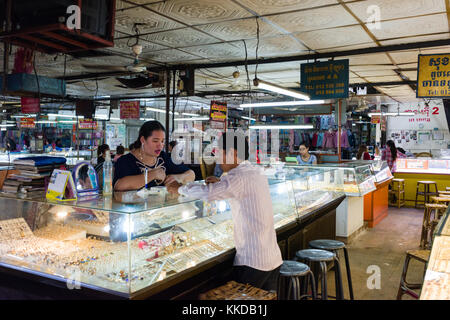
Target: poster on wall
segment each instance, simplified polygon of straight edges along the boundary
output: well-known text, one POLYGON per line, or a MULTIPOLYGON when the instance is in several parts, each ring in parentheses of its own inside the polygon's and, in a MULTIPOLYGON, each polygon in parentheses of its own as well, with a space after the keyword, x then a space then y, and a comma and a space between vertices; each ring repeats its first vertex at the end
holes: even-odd
POLYGON ((210 125, 212 129, 225 130, 226 130, 227 116, 227 103, 225 102, 211 101, 210 114, 210 125))
POLYGON ((35 118, 21 118, 20 123, 20 128, 35 128, 35 118))
POLYGON ((140 101, 121 101, 120 104, 120 119, 132 119, 139 120, 140 116, 140 101))
POLYGON ((418 55, 418 71, 416 96, 419 98, 444 98, 450 96, 450 54, 440 54, 418 55))
POLYGON ((97 130, 98 126, 98 122, 90 119, 80 119, 78 124, 78 128, 81 129, 88 130, 86 129, 93 130, 97 130))

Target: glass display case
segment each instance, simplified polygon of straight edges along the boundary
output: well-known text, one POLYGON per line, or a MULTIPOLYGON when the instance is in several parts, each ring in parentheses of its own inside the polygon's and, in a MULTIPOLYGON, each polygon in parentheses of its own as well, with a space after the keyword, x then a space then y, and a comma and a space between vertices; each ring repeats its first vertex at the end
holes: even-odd
POLYGON ((381 159, 377 160, 357 160, 349 162, 350 164, 357 165, 367 165, 367 164, 371 166, 371 169, 375 177, 375 181, 378 183, 385 181, 393 176, 388 165, 386 161, 382 161, 381 159))
POLYGON ((329 164, 307 165, 286 165, 286 170, 293 169, 297 172, 311 169, 319 170, 323 172, 321 175, 316 175, 310 179, 311 183, 310 188, 313 189, 328 191, 344 192, 347 196, 363 196, 372 191, 376 190, 375 181, 375 177, 369 164, 362 164, 343 163, 339 164, 329 164))
MULTIPOLYGON (((0 194, 0 206, 5 209, 0 213, 0 266, 64 282, 71 280, 77 281, 84 287, 126 298, 133 298, 158 286, 171 284, 194 268, 199 268, 234 249, 233 226, 229 201, 203 201, 186 197, 177 197, 159 190, 144 200, 130 192, 116 193, 113 198, 109 197, 73 202, 49 202, 42 197, 22 198, 12 195, 0 194)), ((304 170, 296 173, 296 179, 268 179, 273 207, 275 229, 281 228, 306 216, 314 214, 314 210, 327 205, 334 200, 343 198, 342 194, 313 188, 312 180, 324 180, 324 170, 304 170)))
POLYGON ((401 158, 403 159, 397 159, 396 162, 397 168, 396 172, 401 173, 416 173, 439 174, 450 174, 450 160, 446 159, 426 158, 411 159, 407 159, 401 158))

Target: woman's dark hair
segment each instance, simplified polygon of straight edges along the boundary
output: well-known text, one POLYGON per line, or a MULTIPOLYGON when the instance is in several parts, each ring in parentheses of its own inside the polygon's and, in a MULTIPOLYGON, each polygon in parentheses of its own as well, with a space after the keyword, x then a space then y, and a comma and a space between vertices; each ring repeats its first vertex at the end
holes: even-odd
POLYGON ((360 160, 362 157, 365 151, 366 153, 367 151, 367 146, 363 144, 363 145, 360 146, 356 156, 357 160, 360 160))
POLYGON ((97 152, 97 157, 100 157, 105 151, 110 150, 110 149, 108 144, 103 144, 99 146, 97 152))
POLYGON ((170 141, 169 146, 171 146, 173 148, 177 145, 177 141, 170 141))
POLYGON ((134 143, 134 142, 129 145, 129 149, 131 152, 134 148, 135 150, 134 143))
POLYGON ((406 154, 406 151, 402 148, 400 147, 396 149, 398 150, 398 151, 404 154, 406 154))
POLYGON ((156 121, 146 121, 141 127, 139 131, 139 135, 137 140, 133 144, 135 149, 137 149, 141 147, 141 140, 140 142, 141 137, 145 137, 143 138, 146 139, 151 136, 152 136, 153 131, 162 131, 166 132, 164 127, 160 122, 156 121))
POLYGON ((116 154, 121 155, 123 155, 125 153, 125 149, 122 145, 118 145, 120 146, 117 146, 116 150, 116 154))
POLYGON ((243 143, 244 149, 244 159, 240 159, 243 160, 248 160, 249 158, 249 145, 247 139, 244 135, 236 134, 233 132, 225 132, 220 138, 218 142, 219 146, 224 150, 228 151, 228 150, 233 148, 234 150, 238 151, 238 156, 240 151, 238 148, 239 144, 243 143))
POLYGON ((393 140, 388 140, 386 143, 387 147, 389 147, 391 152, 392 158, 392 159, 394 162, 397 158, 397 149, 393 140))
POLYGON ((310 149, 310 146, 308 142, 302 142, 301 144, 300 142, 299 148, 299 150, 301 145, 302 147, 302 145, 306 147, 304 148, 310 149))

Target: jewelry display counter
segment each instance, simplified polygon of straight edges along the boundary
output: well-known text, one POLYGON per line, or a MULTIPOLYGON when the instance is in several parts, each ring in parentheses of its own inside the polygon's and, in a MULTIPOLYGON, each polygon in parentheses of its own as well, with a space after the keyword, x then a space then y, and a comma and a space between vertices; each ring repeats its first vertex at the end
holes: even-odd
MULTIPOLYGON (((229 274, 234 256, 233 224, 228 201, 204 201, 182 197, 175 197, 164 192, 159 192, 136 203, 123 203, 115 199, 127 199, 126 195, 119 194, 113 198, 109 197, 75 202, 48 202, 44 197, 22 198, 0 194, 0 205, 3 209, 0 215, 0 269, 2 273, 13 274, 18 279, 31 278, 32 282, 51 284, 43 290, 48 294, 54 289, 59 294, 132 299, 155 298, 166 299, 196 294, 201 291, 204 284, 218 282, 219 275, 229 274), (66 289, 79 285, 79 290, 66 289)), ((269 179, 270 189, 274 213, 274 222, 280 246, 284 257, 293 257, 296 250, 306 246, 310 238, 325 236, 334 239, 335 208, 345 199, 343 194, 330 191, 322 191, 310 188, 305 177, 313 177, 319 173, 304 173, 302 181, 269 179), (315 223, 321 223, 312 230, 302 230, 315 223)), ((34 285, 24 280, 27 284, 13 284, 23 289, 34 285)))
MULTIPOLYGON (((414 206, 416 197, 417 185, 417 181, 432 181, 436 182, 438 190, 444 190, 449 185, 450 177, 450 160, 446 157, 444 158, 419 158, 415 159, 407 158, 397 159, 396 162, 397 169, 394 175, 396 179, 405 179, 405 198, 407 206, 414 206)), ((423 199, 420 195, 418 199, 423 199)), ((432 191, 434 191, 433 187, 432 191)))
POLYGON ((372 171, 375 178, 375 182, 376 190, 369 193, 364 196, 364 219, 368 224, 369 229, 370 228, 374 227, 388 215, 389 185, 393 178, 393 176, 386 161, 376 160, 359 160, 348 162, 352 165, 370 165, 372 171))
POLYGON ((373 172, 369 164, 361 164, 341 163, 339 164, 329 164, 309 165, 305 166, 299 165, 286 165, 286 170, 293 169, 298 172, 314 169, 323 171, 323 175, 317 175, 312 179, 310 188, 325 191, 343 192, 347 197, 337 209, 336 222, 336 236, 344 241, 348 241, 349 237, 353 236, 364 227, 364 196, 376 190, 375 179, 373 172))

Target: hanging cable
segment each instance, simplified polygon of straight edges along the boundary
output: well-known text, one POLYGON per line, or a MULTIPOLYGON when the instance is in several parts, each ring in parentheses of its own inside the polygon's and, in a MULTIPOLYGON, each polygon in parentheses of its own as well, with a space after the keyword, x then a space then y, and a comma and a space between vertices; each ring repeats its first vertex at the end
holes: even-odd
POLYGON ((258 17, 256 17, 257 33, 257 37, 256 54, 256 59, 255 74, 255 78, 257 78, 258 64, 258 55, 260 39, 260 29, 259 24, 258 17))

